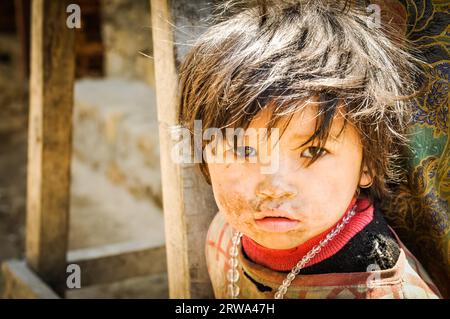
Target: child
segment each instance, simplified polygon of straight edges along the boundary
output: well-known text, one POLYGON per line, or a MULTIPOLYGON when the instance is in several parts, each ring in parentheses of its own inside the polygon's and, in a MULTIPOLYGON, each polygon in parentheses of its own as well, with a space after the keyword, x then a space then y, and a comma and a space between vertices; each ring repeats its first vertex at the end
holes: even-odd
POLYGON ((221 298, 436 298, 441 296, 424 270, 389 227, 380 212, 380 205, 389 195, 387 184, 399 181, 398 156, 399 146, 405 144, 405 128, 409 118, 409 105, 406 98, 417 90, 413 85, 414 60, 388 31, 368 26, 366 8, 335 1, 277 0, 236 3, 237 12, 226 12, 227 18, 210 28, 193 47, 180 68, 181 96, 181 122, 193 132, 194 122, 200 119, 203 131, 214 127, 221 131, 231 128, 250 130, 268 129, 271 133, 258 135, 258 140, 239 133, 223 141, 218 134, 212 143, 203 142, 201 150, 209 150, 200 168, 212 186, 219 211, 207 231, 206 258, 215 296, 221 298), (276 160, 276 169, 269 173, 261 171, 267 159, 276 160), (231 154, 231 161, 224 162, 216 159, 231 154))

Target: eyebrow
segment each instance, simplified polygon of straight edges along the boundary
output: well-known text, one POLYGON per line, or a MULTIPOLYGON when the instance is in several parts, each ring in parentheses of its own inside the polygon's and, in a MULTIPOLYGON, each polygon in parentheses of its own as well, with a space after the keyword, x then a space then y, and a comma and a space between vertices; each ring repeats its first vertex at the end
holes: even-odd
MULTIPOLYGON (((305 141, 309 139, 312 135, 312 134, 310 135, 297 133, 295 134, 294 134, 293 138, 298 140, 305 141)), ((339 142, 338 138, 330 134, 329 137, 330 141, 333 142, 339 142)), ((340 135, 339 133, 338 137, 340 135)), ((327 140, 328 142, 328 139, 327 140)))
MULTIPOLYGON (((345 129, 347 125, 347 122, 344 122, 344 124, 337 135, 338 136, 333 136, 331 133, 329 134, 326 142, 330 141, 336 143, 341 142, 337 139, 341 136, 345 129)), ((308 140, 313 134, 307 135, 309 134, 295 133, 293 137, 294 139, 304 141, 308 140)))

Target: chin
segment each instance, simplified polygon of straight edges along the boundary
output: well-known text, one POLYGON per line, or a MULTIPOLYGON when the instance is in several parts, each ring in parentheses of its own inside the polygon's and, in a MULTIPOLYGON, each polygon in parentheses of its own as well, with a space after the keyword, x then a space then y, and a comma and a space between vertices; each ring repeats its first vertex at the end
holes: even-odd
POLYGON ((273 234, 261 234, 257 237, 262 239, 261 241, 255 240, 258 243, 263 246, 267 248, 274 249, 289 249, 294 248, 300 245, 308 239, 301 240, 303 239, 299 239, 293 240, 290 236, 291 235, 281 234, 276 234, 276 235, 272 233, 273 234), (284 237, 285 236, 289 236, 288 238, 284 237))

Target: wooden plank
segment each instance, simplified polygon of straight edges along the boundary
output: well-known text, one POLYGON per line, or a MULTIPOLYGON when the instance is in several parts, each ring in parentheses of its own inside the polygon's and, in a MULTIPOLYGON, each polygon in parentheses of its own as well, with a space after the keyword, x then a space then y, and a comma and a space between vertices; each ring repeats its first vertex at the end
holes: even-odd
POLYGON ((60 297, 47 285, 27 266, 25 261, 10 260, 2 263, 2 271, 5 282, 4 293, 2 298, 13 299, 57 299, 60 297))
POLYGON ((161 154, 161 165, 166 242, 169 288, 171 298, 208 298, 213 296, 212 289, 207 271, 204 251, 207 228, 217 210, 210 185, 206 184, 198 170, 194 169, 194 165, 180 165, 173 162, 170 155, 174 143, 171 139, 170 130, 174 125, 178 125, 177 98, 177 85, 178 79, 176 67, 186 50, 182 45, 174 45, 174 38, 176 43, 186 43, 196 37, 195 26, 199 27, 200 15, 207 13, 207 1, 188 2, 184 1, 170 1, 170 6, 168 0, 151 0, 151 4, 156 90, 161 154), (187 21, 194 27, 183 31, 187 21), (181 41, 177 41, 180 36, 184 36, 181 41))
POLYGON ((68 264, 75 264, 79 266, 81 271, 81 286, 84 287, 101 284, 116 282, 135 277, 164 273, 167 271, 165 246, 155 246, 147 242, 129 242, 124 243, 84 249, 69 251, 68 256, 68 264))
POLYGON ((32 4, 30 99, 28 155, 26 254, 27 263, 37 274, 57 292, 62 294, 65 287, 65 273, 68 236, 68 229, 70 182, 70 172, 73 94, 74 72, 74 30, 66 27, 66 7, 70 1, 34 0, 32 4))

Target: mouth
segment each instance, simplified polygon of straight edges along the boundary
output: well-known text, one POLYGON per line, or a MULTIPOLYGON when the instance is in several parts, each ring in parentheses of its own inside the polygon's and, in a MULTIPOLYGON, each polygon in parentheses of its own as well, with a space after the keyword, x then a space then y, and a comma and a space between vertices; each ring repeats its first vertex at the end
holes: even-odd
POLYGON ((300 224, 301 221, 285 217, 273 216, 268 216, 261 218, 255 219, 256 226, 262 230, 269 232, 285 232, 296 229, 300 224))

